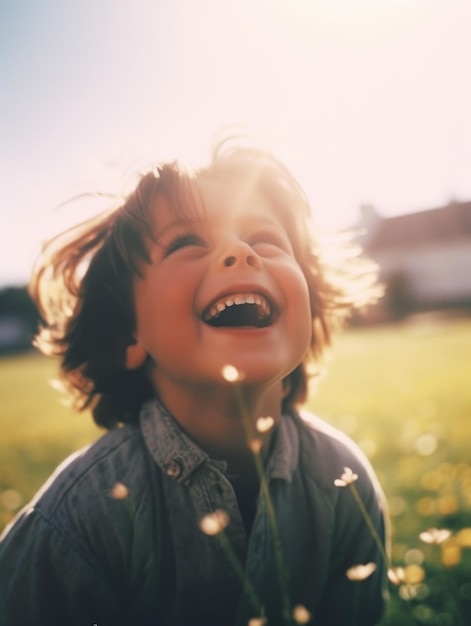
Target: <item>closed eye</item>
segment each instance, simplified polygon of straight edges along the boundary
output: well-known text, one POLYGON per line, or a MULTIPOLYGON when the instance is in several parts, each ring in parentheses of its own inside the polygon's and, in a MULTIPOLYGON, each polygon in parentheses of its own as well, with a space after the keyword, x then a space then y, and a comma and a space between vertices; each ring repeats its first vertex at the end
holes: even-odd
POLYGON ((181 249, 186 247, 197 246, 204 247, 205 243, 198 235, 194 234, 187 234, 176 237, 168 246, 165 251, 165 257, 181 249))
POLYGON ((286 252, 292 252, 292 248, 290 243, 288 239, 282 235, 274 232, 269 231, 265 231, 256 234, 250 238, 249 244, 255 248, 263 248, 264 246, 277 248, 286 252))

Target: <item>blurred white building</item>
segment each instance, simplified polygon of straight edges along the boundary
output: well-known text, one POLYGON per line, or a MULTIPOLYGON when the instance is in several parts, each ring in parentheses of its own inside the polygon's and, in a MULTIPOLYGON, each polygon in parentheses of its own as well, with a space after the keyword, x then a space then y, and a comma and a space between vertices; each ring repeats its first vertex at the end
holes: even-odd
POLYGON ((377 262, 380 268, 380 278, 387 288, 386 306, 407 312, 411 310, 471 306, 471 202, 452 202, 444 207, 384 219, 370 206, 362 206, 362 244, 367 254, 377 262))

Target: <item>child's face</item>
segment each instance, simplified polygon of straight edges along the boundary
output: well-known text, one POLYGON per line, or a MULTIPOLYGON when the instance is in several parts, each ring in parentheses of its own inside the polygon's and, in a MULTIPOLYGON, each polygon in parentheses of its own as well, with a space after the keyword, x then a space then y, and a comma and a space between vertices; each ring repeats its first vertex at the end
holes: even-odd
POLYGON ((152 360, 151 379, 158 393, 165 398, 165 384, 182 387, 226 385, 222 373, 225 364, 234 366, 246 382, 268 386, 280 381, 296 367, 305 356, 311 337, 312 321, 306 280, 294 256, 290 240, 267 199, 256 188, 246 189, 240 181, 203 180, 198 185, 205 209, 196 211, 185 221, 177 220, 162 197, 156 200, 154 230, 158 242, 151 245, 152 264, 143 264, 141 277, 135 278, 136 343, 152 360))

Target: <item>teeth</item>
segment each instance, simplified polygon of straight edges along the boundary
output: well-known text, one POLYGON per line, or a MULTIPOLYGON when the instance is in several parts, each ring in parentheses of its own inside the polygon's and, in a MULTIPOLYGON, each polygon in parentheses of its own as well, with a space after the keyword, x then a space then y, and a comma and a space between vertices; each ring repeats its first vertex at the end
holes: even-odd
POLYGON ((259 318, 267 317, 270 315, 271 311, 270 305, 266 299, 261 295, 248 293, 249 294, 235 294, 231 296, 223 298, 212 305, 210 309, 204 314, 204 320, 209 321, 210 319, 218 317, 222 311, 231 306, 245 304, 256 304, 259 308, 259 318))

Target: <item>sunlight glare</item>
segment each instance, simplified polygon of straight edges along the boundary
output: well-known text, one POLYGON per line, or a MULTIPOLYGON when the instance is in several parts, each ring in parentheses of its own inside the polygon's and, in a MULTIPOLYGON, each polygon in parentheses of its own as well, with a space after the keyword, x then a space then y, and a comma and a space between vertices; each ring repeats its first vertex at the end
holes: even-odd
POLYGON ((382 9, 397 6, 404 8, 413 4, 414 0, 316 0, 315 4, 316 8, 326 11, 346 10, 350 12, 365 11, 382 9))

